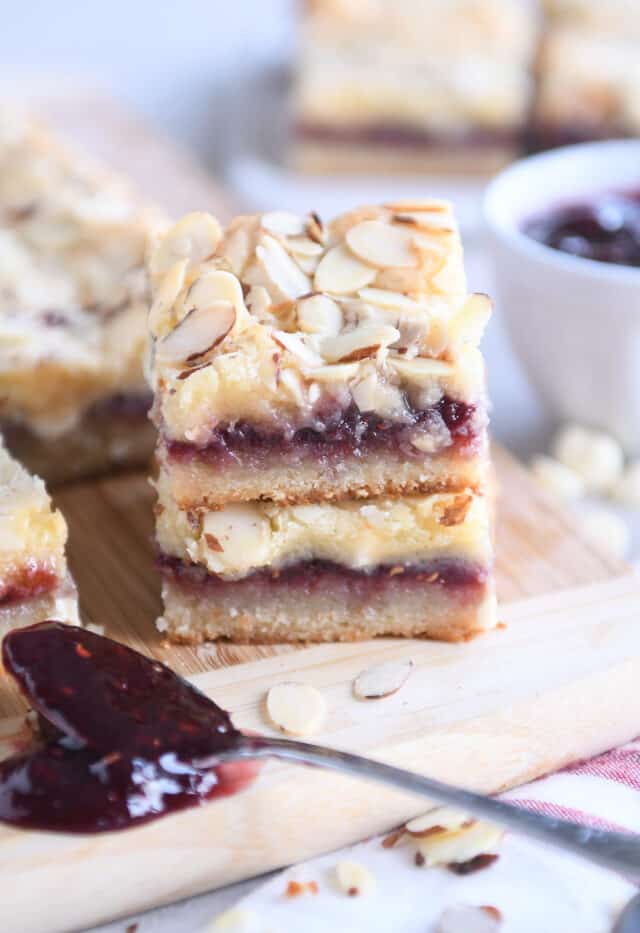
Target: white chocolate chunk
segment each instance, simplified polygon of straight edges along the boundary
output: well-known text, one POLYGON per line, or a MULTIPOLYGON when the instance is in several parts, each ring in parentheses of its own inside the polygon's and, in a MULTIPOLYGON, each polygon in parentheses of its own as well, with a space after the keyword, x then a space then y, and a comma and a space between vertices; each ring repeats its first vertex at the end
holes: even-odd
POLYGON ((575 425, 569 425, 560 431, 554 440, 552 447, 552 455, 566 466, 572 469, 582 477, 588 492, 601 492, 611 487, 619 478, 622 473, 624 460, 622 448, 613 437, 575 425))
POLYGON ((583 531, 604 551, 612 557, 621 560, 625 558, 630 548, 631 540, 630 530, 624 519, 611 509, 603 506, 589 506, 581 516, 580 521, 583 531))
POLYGON ((397 692, 406 682, 410 675, 413 668, 413 661, 407 660, 405 661, 391 661, 372 666, 361 673, 354 682, 353 689, 354 695, 360 699, 377 699, 387 697, 397 692))
POLYGON ((629 465, 621 477, 614 486, 611 492, 614 499, 623 506, 633 509, 640 509, 640 461, 637 461, 629 465))
POLYGON ((317 731, 323 724, 327 711, 326 702, 322 694, 314 687, 307 684, 289 682, 276 685, 269 690, 267 696, 267 711, 271 720, 279 729, 293 735, 310 735, 317 731))
POLYGON ((214 572, 223 572, 231 568, 235 573, 247 572, 266 563, 270 540, 270 525, 257 506, 246 503, 230 504, 218 511, 207 512, 203 519, 202 529, 204 540, 210 550, 209 563, 214 572))
POLYGON ((342 860, 337 863, 335 870, 336 880, 339 889, 345 894, 352 897, 366 895, 372 893, 376 886, 376 880, 373 874, 364 866, 357 862, 349 860, 342 860))
POLYGON ((492 908, 464 905, 459 905, 446 908, 440 917, 436 933, 497 933, 502 924, 499 911, 492 908))
POLYGON ((358 258, 371 265, 381 268, 415 268, 418 264, 418 254, 414 247, 414 235, 412 231, 402 227, 395 226, 376 220, 366 220, 352 227, 346 233, 346 244, 358 258))
POLYGON ((550 457, 540 455, 533 458, 530 469, 531 473, 538 484, 560 500, 567 501, 574 501, 583 497, 586 491, 583 478, 571 468, 560 462, 550 457))
POLYGON ((335 294, 347 294, 354 293, 373 282, 377 275, 377 270, 363 262, 349 252, 345 246, 339 245, 328 251, 319 263, 315 273, 314 284, 315 290, 335 294))

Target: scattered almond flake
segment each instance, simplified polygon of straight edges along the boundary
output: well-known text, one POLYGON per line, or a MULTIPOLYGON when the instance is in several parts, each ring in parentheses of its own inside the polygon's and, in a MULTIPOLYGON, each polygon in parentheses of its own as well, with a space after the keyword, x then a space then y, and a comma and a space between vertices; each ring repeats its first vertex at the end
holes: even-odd
POLYGON ((325 720, 327 709, 326 702, 322 694, 313 686, 307 684, 287 682, 271 687, 267 695, 267 711, 270 718, 277 727, 286 732, 295 735, 309 735, 319 730, 325 720))
POLYGON ((267 933, 267 929, 263 924, 259 916, 256 912, 245 908, 237 907, 229 910, 218 916, 206 929, 206 933, 217 933, 217 931, 228 931, 228 933, 267 933))
POLYGON ((441 831, 455 831, 471 825, 475 820, 464 812, 455 808, 446 806, 438 806, 419 816, 412 819, 405 824, 405 830, 412 836, 424 836, 432 833, 434 829, 441 831))
POLYGON ((435 825, 431 831, 426 830, 420 835, 412 834, 420 852, 424 857, 426 866, 441 865, 448 866, 454 863, 467 863, 479 856, 494 856, 504 834, 501 829, 487 822, 472 820, 468 824, 456 829, 443 828, 438 832, 435 825))
POLYGON ((314 285, 317 291, 335 294, 351 294, 370 284, 376 279, 378 270, 356 258, 344 245, 338 245, 327 252, 320 262, 315 272, 314 285))
POLYGON ((151 252, 149 262, 149 272, 155 282, 170 270, 178 260, 185 259, 191 264, 196 265, 213 256, 221 239, 222 233, 219 223, 209 214, 202 212, 194 212, 185 216, 162 237, 151 252))
POLYGON ((501 914, 497 916, 483 907, 464 905, 459 905, 446 908, 440 918, 436 933, 496 933, 500 928, 502 921, 501 914))
POLYGON ((317 258, 324 254, 324 248, 321 244, 306 236, 298 236, 294 237, 289 237, 286 241, 285 245, 287 250, 294 254, 297 260, 301 257, 308 258, 317 258))
POLYGON ((365 670, 355 679, 353 686, 353 693, 360 699, 378 699, 390 696, 398 691, 406 683, 414 666, 413 660, 398 661, 382 662, 365 670))
POLYGON ((382 839, 382 847, 386 849, 393 848, 404 838, 405 834, 404 829, 399 829, 390 833, 382 839))
POLYGON ((282 347, 295 356, 306 366, 314 368, 322 365, 324 361, 313 349, 306 344, 302 336, 297 334, 279 330, 274 330, 272 334, 274 340, 282 347))
POLYGON ((340 890, 347 895, 352 897, 366 895, 372 893, 376 886, 376 882, 375 878, 371 872, 361 864, 350 860, 342 860, 336 864, 335 872, 337 884, 340 890))
POLYGON ((422 314, 426 314, 426 307, 413 299, 399 292, 376 288, 369 287, 360 289, 358 293, 359 297, 364 301, 378 306, 385 309, 407 313, 422 314))
POLYGON ((297 303, 297 317, 299 328, 306 333, 319 334, 326 336, 336 336, 342 328, 343 324, 342 312, 337 302, 323 294, 315 293, 300 299, 297 303))
POLYGON ((396 371, 401 378, 419 386, 426 386, 435 379, 450 377, 454 371, 452 364, 444 361, 428 358, 419 357, 408 360, 394 357, 389 359, 389 366, 396 371))
POLYGON ((242 288, 236 276, 226 270, 208 270, 198 277, 191 285, 185 299, 186 307, 209 307, 220 302, 230 302, 235 309, 237 323, 247 322, 249 318, 244 299, 242 288))
POLYGON ((496 853, 487 853, 478 855, 464 862, 451 862, 446 867, 453 873, 462 876, 475 873, 489 867, 497 861, 499 857, 496 853))
POLYGON ((305 223, 301 218, 292 212, 284 211, 272 211, 262 215, 261 220, 261 226, 272 233, 278 234, 286 237, 303 235, 305 228, 305 223))
POLYGON ((414 236, 411 231, 376 220, 366 220, 349 229, 346 235, 346 243, 355 256, 367 263, 380 268, 415 268, 420 260, 414 246, 414 236))
POLYGON ((289 880, 285 890, 285 896, 289 898, 293 898, 308 894, 317 895, 319 892, 319 888, 318 883, 314 880, 307 882, 302 882, 295 880, 289 880))
POLYGON ((294 300, 310 291, 311 285, 309 278, 300 268, 276 239, 265 233, 256 249, 256 256, 260 261, 269 280, 280 293, 281 298, 294 300))
POLYGON ((322 340, 320 347, 320 351, 327 362, 350 362, 372 356, 382 347, 387 347, 396 342, 400 336, 399 331, 394 327, 382 324, 361 324, 353 330, 334 337, 328 337, 322 340))
POLYGON ((156 359, 168 365, 179 365, 197 360, 213 349, 229 334, 236 320, 236 313, 232 303, 221 301, 209 307, 193 308, 182 320, 156 347, 156 359))
POLYGON ((326 236, 326 232, 321 219, 316 212, 311 212, 307 218, 305 228, 308 236, 313 240, 320 244, 324 244, 326 236))
POLYGON ((172 323, 170 312, 184 286, 188 262, 187 258, 175 262, 161 279, 155 293, 149 313, 148 322, 149 329, 153 336, 162 337, 170 330, 172 323))

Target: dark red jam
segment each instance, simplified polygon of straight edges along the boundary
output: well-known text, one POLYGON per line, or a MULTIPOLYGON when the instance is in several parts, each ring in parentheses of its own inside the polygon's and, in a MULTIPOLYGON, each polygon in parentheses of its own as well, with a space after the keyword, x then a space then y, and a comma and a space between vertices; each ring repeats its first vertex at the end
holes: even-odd
POLYGON ((327 413, 317 425, 285 433, 241 422, 230 425, 220 425, 213 430, 207 444, 201 447, 178 441, 167 441, 169 455, 173 460, 184 462, 197 458, 220 467, 234 463, 259 468, 263 461, 276 453, 291 459, 312 459, 316 462, 325 460, 342 459, 348 456, 362 456, 381 451, 395 451, 403 458, 424 459, 425 455, 411 444, 416 427, 424 427, 426 431, 446 427, 452 437, 448 449, 454 446, 461 452, 468 448, 472 452, 483 427, 477 406, 445 397, 437 405, 423 411, 411 412, 409 422, 392 422, 371 413, 361 413, 354 404, 347 410, 327 413))
POLYGON ((523 229, 528 236, 550 247, 579 257, 613 264, 640 267, 640 190, 627 192, 602 194, 588 202, 563 205, 541 216, 528 220, 523 229))
POLYGON ((57 586, 59 582, 58 576, 52 568, 45 567, 34 562, 29 562, 20 568, 0 586, 0 608, 7 607, 23 601, 45 595, 52 592, 57 586))
POLYGON ((30 750, 0 763, 0 820, 24 828, 90 833, 118 830, 240 790, 254 778, 257 766, 251 761, 203 768, 197 760, 234 748, 242 739, 227 713, 167 667, 109 639, 75 627, 49 621, 9 633, 3 641, 3 663, 41 720, 41 737, 30 750))

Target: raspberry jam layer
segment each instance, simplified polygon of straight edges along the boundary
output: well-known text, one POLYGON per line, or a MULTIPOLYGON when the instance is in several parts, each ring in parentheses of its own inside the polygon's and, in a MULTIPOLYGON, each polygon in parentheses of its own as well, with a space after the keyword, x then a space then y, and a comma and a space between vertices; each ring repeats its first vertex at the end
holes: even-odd
POLYGON ((46 595, 54 591, 60 582, 56 573, 50 568, 37 563, 33 561, 29 561, 0 583, 0 608, 8 607, 26 600, 46 595))
POLYGON ((367 599, 391 586, 416 587, 435 586, 458 590, 483 588, 489 577, 489 570, 485 567, 462 559, 441 558, 414 565, 405 564, 381 565, 369 570, 360 570, 321 560, 301 561, 278 570, 258 570, 238 580, 225 580, 200 565, 186 563, 177 558, 162 553, 158 558, 158 565, 164 578, 190 591, 206 590, 209 594, 241 588, 246 584, 262 587, 266 590, 276 587, 297 588, 304 594, 311 594, 315 591, 347 586, 352 597, 367 599))
POLYGON ((215 766, 202 765, 199 760, 233 749, 244 740, 227 713, 168 668, 112 640, 60 622, 46 622, 9 633, 3 641, 3 663, 41 719, 41 741, 30 750, 0 762, 0 820, 24 828, 86 833, 118 830, 240 790, 254 778, 257 768, 251 761, 215 766))
POLYGON ((217 468, 238 464, 258 468, 276 454, 289 460, 339 461, 351 457, 362 457, 381 452, 393 452, 401 459, 424 460, 427 455, 411 444, 417 429, 433 436, 436 450, 456 451, 462 455, 473 455, 481 444, 486 418, 477 406, 445 397, 436 405, 426 410, 411 412, 409 421, 397 422, 381 419, 378 415, 360 412, 355 405, 325 417, 314 426, 290 431, 276 430, 243 422, 232 425, 221 425, 213 430, 207 443, 203 446, 167 439, 165 443, 171 461, 187 463, 197 459, 217 468))

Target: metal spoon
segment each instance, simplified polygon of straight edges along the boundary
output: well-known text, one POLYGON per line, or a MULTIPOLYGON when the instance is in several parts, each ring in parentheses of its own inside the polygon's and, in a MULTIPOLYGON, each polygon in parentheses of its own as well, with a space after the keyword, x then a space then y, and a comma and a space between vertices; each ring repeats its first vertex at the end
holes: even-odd
MULTIPOLYGON (((409 791, 452 806, 520 833, 582 857, 603 867, 640 879, 640 836, 631 834, 593 829, 571 822, 534 813, 505 802, 480 794, 472 792, 392 766, 356 755, 313 744, 281 738, 244 737, 240 743, 230 750, 197 762, 199 766, 210 767, 226 761, 272 757, 327 768, 352 775, 381 782, 403 791, 409 791)), ((619 929, 625 933, 639 933, 640 927, 624 926, 619 929)))

